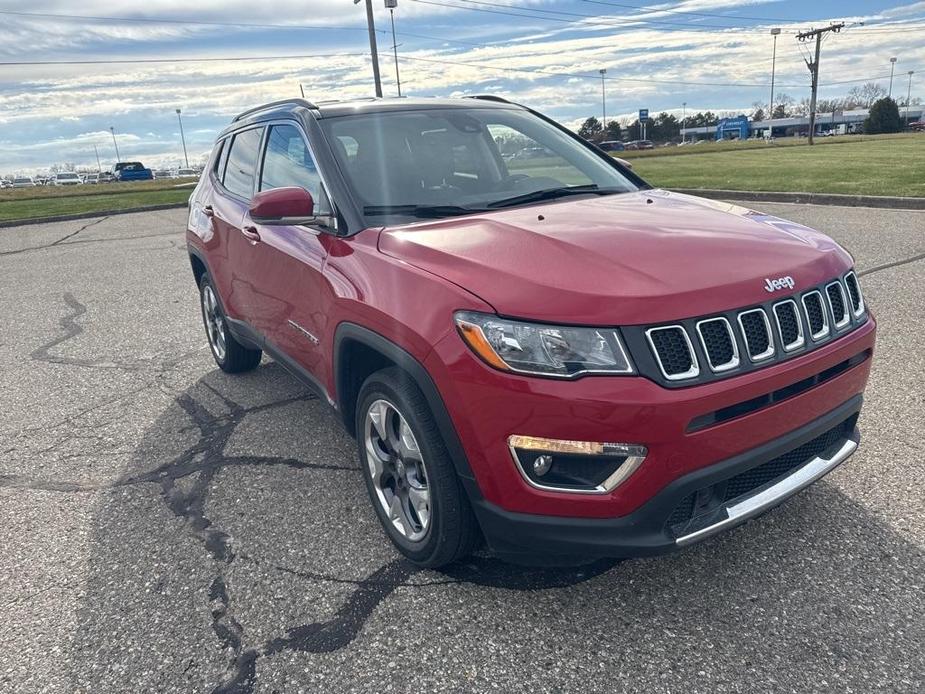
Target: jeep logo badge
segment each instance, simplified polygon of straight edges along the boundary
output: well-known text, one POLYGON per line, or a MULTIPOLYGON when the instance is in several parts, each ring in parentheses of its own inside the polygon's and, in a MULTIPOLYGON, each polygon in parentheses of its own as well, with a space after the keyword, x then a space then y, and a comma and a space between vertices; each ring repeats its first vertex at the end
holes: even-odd
POLYGON ((789 289, 793 289, 795 285, 794 279, 790 276, 786 276, 771 280, 770 278, 765 278, 765 287, 767 292, 771 293, 785 288, 789 289))

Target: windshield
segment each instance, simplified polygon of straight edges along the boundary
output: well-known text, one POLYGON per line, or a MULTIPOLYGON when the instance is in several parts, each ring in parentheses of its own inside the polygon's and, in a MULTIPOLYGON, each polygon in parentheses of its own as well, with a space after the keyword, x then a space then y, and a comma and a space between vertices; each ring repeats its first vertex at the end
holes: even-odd
POLYGON ((637 191, 636 184, 570 136, 527 111, 511 109, 473 108, 469 109, 427 109, 344 116, 320 121, 341 166, 370 224, 392 223, 417 217, 440 217, 546 200, 567 195, 596 195, 637 191))

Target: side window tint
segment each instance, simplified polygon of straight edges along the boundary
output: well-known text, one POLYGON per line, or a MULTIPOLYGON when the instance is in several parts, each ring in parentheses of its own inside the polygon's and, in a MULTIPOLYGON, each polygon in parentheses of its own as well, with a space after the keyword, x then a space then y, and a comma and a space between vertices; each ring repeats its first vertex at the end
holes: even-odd
POLYGON ((247 199, 252 197, 256 166, 262 129, 256 128, 239 132, 232 140, 223 182, 226 188, 233 193, 247 199))
POLYGON ((309 191, 316 202, 316 208, 319 213, 326 213, 329 209, 323 194, 319 173, 299 129, 290 125, 275 125, 270 128, 263 165, 259 190, 293 186, 301 187, 309 191))
POLYGON ((217 178, 221 180, 224 171, 224 167, 226 162, 228 150, 227 144, 229 140, 225 139, 219 141, 216 145, 216 150, 214 155, 212 171, 217 178))

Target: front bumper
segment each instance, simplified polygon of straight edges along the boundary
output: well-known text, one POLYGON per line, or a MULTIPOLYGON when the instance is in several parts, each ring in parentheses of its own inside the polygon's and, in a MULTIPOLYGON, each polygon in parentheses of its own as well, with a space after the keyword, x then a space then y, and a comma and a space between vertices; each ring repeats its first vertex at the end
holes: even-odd
POLYGON ((834 469, 853 453, 860 439, 856 424, 863 397, 856 395, 835 409, 802 427, 752 450, 678 478, 630 514, 615 518, 569 518, 509 512, 483 499, 473 499, 473 506, 489 545, 495 552, 512 560, 528 562, 540 554, 546 562, 556 555, 565 561, 610 557, 646 556, 665 553, 696 542, 745 522, 774 507, 834 469), (734 494, 743 480, 763 482, 741 494, 734 494), (788 468, 784 474, 769 477, 783 465, 788 468), (798 459, 788 459, 795 451, 798 459), (799 460, 802 451, 808 454, 799 460))
POLYGON ((424 363, 439 391, 461 445, 465 470, 460 470, 474 503, 508 513, 621 522, 681 477, 748 453, 765 444, 769 445, 808 425, 834 408, 862 394, 867 383, 877 328, 872 316, 865 325, 810 352, 765 368, 719 381, 669 390, 643 377, 588 377, 570 381, 520 376, 496 371, 474 356, 455 332, 438 342, 424 363), (506 441, 513 434, 551 439, 617 443, 647 447, 648 455, 640 467, 613 491, 603 494, 579 494, 539 489, 527 483, 514 463, 506 441))

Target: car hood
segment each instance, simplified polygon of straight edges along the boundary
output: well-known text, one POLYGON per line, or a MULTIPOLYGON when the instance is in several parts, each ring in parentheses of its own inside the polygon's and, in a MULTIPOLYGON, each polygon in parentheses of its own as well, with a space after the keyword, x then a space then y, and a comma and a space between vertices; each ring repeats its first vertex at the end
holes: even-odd
POLYGON ((660 190, 567 200, 383 229, 378 240, 380 251, 459 285, 489 303, 501 315, 561 323, 613 325, 654 323, 704 315, 769 300, 766 280, 792 276, 795 288, 774 292, 783 295, 816 285, 847 270, 852 262, 850 255, 825 235, 798 224, 733 205, 660 190))

